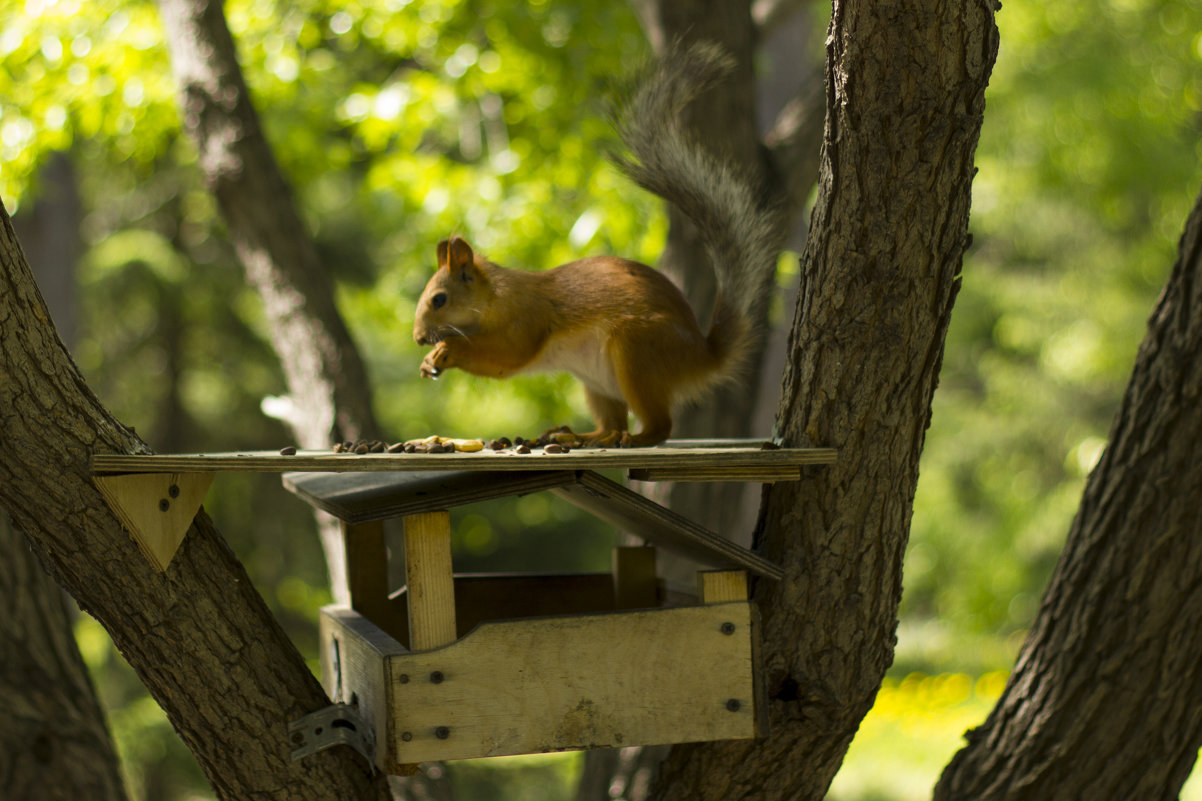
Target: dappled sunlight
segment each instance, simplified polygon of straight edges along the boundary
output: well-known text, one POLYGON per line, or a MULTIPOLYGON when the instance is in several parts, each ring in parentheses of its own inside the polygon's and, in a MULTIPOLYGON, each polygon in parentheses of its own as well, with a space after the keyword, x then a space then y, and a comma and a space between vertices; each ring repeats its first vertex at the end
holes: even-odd
MULTIPOLYGON (((971 232, 925 444, 906 559, 894 670, 863 723, 831 791, 835 801, 924 800, 968 729, 984 721, 1000 692, 1063 545, 1088 476, 1104 453, 1111 421, 1199 181, 1202 41, 1196 8, 1185 2, 1110 0, 1072 4, 1008 0, 999 14, 1001 52, 991 79, 974 186, 971 232)), ((654 264, 669 227, 661 204, 606 162, 615 140, 605 113, 614 88, 650 50, 627 3, 475 0, 227 0, 225 10, 263 127, 336 288, 335 301, 367 363, 381 438, 532 436, 553 425, 586 423, 584 392, 569 376, 539 375, 498 382, 453 371, 435 383, 417 378, 423 350, 412 341, 416 299, 434 269, 436 242, 457 233, 506 267, 542 269, 587 255, 611 252, 654 264)), ((41 169, 57 154, 69 154, 78 199, 77 336, 71 351, 96 396, 156 447, 167 441, 189 450, 278 449, 292 438, 278 417, 291 405, 259 297, 248 288, 216 204, 198 175, 195 150, 181 129, 176 91, 155 3, 126 0, 23 0, 0 4, 0 194, 9 212, 26 211, 54 193, 41 169)), ((273 477, 222 479, 205 506, 313 670, 317 669, 315 616, 330 595, 312 517, 273 477)), ((604 570, 615 535, 556 499, 534 494, 454 512, 455 560, 467 569, 604 570)), ((108 713, 134 798, 206 798, 208 785, 96 621, 82 615, 75 634, 108 713)), ((580 770, 579 754, 453 763, 457 800, 568 801, 580 770)), ((782 254, 770 315, 775 326, 790 326, 801 253, 782 254)), ((1193 778, 1181 798, 1202 801, 1202 778, 1193 778)))
MULTIPOLYGON (((958 673, 934 675, 912 674, 901 679, 886 679, 871 710, 864 720, 833 783, 828 797, 830 801, 929 801, 933 789, 945 765, 964 744, 963 733, 984 722, 1005 686, 1006 672, 992 671, 976 677, 958 673)), ((1195 772, 1181 794, 1181 801, 1200 801, 1202 797, 1202 777, 1195 772)))

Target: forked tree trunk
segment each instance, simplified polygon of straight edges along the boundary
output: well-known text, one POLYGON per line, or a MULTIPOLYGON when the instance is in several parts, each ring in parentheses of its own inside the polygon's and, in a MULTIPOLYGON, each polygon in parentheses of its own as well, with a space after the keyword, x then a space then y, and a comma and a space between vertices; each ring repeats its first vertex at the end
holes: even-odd
POLYGON ((677 746, 665 764, 656 790, 664 799, 817 799, 823 797, 864 714, 869 709, 893 655, 901 572, 922 448, 965 247, 974 156, 983 115, 983 94, 998 46, 992 3, 984 0, 944 4, 835 1, 828 39, 828 106, 818 198, 802 263, 802 282, 777 425, 786 444, 837 447, 839 462, 799 483, 777 483, 766 491, 757 541, 765 556, 786 565, 787 577, 779 583, 759 581, 755 593, 761 609, 772 732, 762 741, 677 746))
POLYGON ((0 391, 0 501, 52 577, 104 626, 197 759, 219 797, 225 799, 294 798, 306 801, 385 798, 386 784, 357 754, 342 746, 295 763, 289 760, 288 722, 329 704, 323 690, 251 584, 243 568, 202 510, 167 572, 155 572, 105 504, 90 477, 89 458, 93 452, 144 453, 147 446, 111 416, 92 394, 57 336, 16 240, 8 215, 0 205, 0 391))
POLYGON ((967 734, 968 744, 946 768, 934 794, 936 801, 1016 801, 1020 799, 1085 798, 1095 801, 1177 798, 1202 743, 1202 213, 1201 195, 1187 222, 1171 277, 1152 317, 1102 459, 1091 474, 1066 545, 1003 695, 985 724, 967 734))

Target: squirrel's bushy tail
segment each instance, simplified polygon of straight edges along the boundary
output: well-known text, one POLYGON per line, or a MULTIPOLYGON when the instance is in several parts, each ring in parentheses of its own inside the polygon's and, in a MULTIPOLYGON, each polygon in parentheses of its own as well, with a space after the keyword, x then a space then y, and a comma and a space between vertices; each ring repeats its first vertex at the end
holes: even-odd
POLYGON ((689 101, 732 71, 735 60, 715 44, 702 43, 684 47, 676 46, 659 60, 653 72, 638 84, 617 115, 616 126, 627 153, 614 156, 614 162, 631 180, 673 204, 695 224, 715 269, 718 288, 708 341, 725 374, 738 367, 753 345, 752 324, 755 305, 768 290, 782 243, 781 212, 763 200, 765 196, 742 172, 712 156, 683 132, 678 114, 689 101))

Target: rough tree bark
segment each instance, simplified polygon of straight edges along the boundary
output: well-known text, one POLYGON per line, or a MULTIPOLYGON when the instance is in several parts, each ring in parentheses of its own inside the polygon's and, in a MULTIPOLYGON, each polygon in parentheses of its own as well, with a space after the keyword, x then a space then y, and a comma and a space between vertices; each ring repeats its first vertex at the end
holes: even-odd
MULTIPOLYGON (((198 146, 200 170, 216 201, 248 280, 263 301, 273 347, 283 368, 294 413, 287 421, 301 448, 328 448, 334 442, 378 435, 366 368, 336 306, 333 283, 299 214, 292 192, 265 137, 240 68, 220 2, 213 0, 158 0, 179 93, 179 103, 184 126, 198 146)), ((334 599, 348 601, 341 529, 327 514, 317 514, 334 599)))
POLYGON ((1202 195, 1187 221, 1172 274, 1155 310, 1111 432, 1109 445, 1090 477, 1063 552, 1003 695, 984 725, 968 733, 968 745, 950 762, 934 792, 935 801, 1068 798, 1109 799, 1176 799, 1202 745, 1202 463, 1202 271, 1202 195))
POLYGON ((819 799, 825 794, 859 723, 871 705, 893 653, 901 575, 921 451, 965 247, 974 155, 983 115, 983 94, 997 50, 997 32, 990 0, 941 4, 836 0, 827 41, 827 116, 818 196, 802 266, 802 282, 778 418, 779 433, 786 445, 832 446, 839 450, 839 462, 799 483, 779 483, 766 490, 757 539, 763 554, 787 567, 782 582, 758 582, 755 592, 761 611, 772 733, 762 741, 677 746, 665 763, 657 784, 657 796, 667 799, 819 799))
POLYGON ((147 446, 109 414, 92 394, 55 332, 15 236, 7 212, 0 206, 0 411, 0 504, 27 538, 44 569, 103 625, 196 757, 218 796, 224 799, 289 798, 306 799, 386 798, 386 785, 353 750, 338 747, 296 763, 289 761, 288 722, 328 704, 329 700, 202 509, 167 572, 156 573, 105 504, 91 480, 88 457, 94 452, 145 453, 147 446))
POLYGON ((12 526, 6 513, 0 508, 0 607, 6 611, 0 618, 0 692, 5 719, 0 729, 0 798, 20 799, 120 801, 127 798, 105 719, 73 635, 72 621, 62 590, 44 573, 20 532, 12 526))

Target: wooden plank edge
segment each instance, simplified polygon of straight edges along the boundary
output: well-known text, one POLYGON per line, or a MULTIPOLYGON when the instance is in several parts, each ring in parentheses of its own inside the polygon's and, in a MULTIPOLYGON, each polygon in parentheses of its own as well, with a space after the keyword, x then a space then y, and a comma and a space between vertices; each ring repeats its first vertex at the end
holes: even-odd
POLYGON ((780 481, 798 481, 801 477, 800 467, 796 465, 771 465, 760 467, 697 467, 633 468, 628 471, 628 477, 633 480, 652 482, 665 481, 688 482, 745 482, 774 483, 780 481))
POLYGON ((679 467, 703 460, 720 467, 753 467, 767 465, 812 465, 834 463, 838 452, 829 448, 798 449, 708 448, 663 447, 632 449, 578 449, 565 454, 489 452, 438 454, 337 454, 327 451, 302 451, 292 456, 266 451, 184 454, 132 454, 96 453, 91 456, 90 464, 93 475, 112 474, 207 472, 339 472, 473 470, 519 471, 679 467))
POLYGON ((555 488, 550 492, 619 528, 633 519, 646 523, 649 528, 661 530, 667 534, 656 543, 707 564, 716 566, 740 568, 776 580, 784 578, 783 568, 754 552, 720 536, 706 528, 594 472, 581 471, 578 485, 555 488))
MULTIPOLYGON (((395 494, 402 497, 388 499, 388 491, 378 491, 381 496, 369 504, 358 500, 331 499, 317 495, 294 482, 290 477, 314 475, 304 471, 289 471, 280 477, 285 489, 311 505, 329 513, 347 523, 360 524, 442 509, 447 509, 494 499, 524 495, 575 482, 575 476, 569 471, 554 471, 507 472, 499 471, 459 471, 473 473, 478 482, 488 482, 491 473, 503 478, 504 484, 499 491, 468 492, 461 488, 422 497, 412 497, 398 489, 395 494)), ((407 471, 392 471, 400 474, 407 471)))

